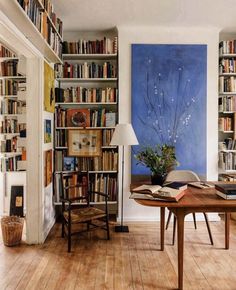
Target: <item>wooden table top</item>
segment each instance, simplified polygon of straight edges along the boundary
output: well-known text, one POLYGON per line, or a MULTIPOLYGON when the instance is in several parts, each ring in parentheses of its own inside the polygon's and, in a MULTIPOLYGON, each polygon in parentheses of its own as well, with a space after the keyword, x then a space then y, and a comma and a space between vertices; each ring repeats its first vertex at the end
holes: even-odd
MULTIPOLYGON (((216 195, 216 191, 214 188, 208 189, 199 189, 192 187, 188 187, 188 189, 186 189, 186 194, 177 202, 170 202, 154 200, 142 199, 135 199, 136 202, 143 205, 150 206, 160 207, 177 208, 213 208, 211 209, 220 208, 235 208, 236 211, 236 200, 226 200, 216 195)), ((132 188, 136 188, 131 185, 131 190, 132 192, 132 188)))

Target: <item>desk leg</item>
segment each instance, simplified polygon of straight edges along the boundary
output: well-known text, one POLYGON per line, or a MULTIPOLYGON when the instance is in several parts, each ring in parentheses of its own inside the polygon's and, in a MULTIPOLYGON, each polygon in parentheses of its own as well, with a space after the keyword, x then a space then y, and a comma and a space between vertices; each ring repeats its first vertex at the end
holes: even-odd
POLYGON ((229 249, 229 245, 230 231, 230 213, 225 213, 225 249, 229 249))
POLYGON ((160 229, 161 247, 160 246, 161 251, 164 251, 164 244, 165 228, 165 207, 161 207, 160 210, 161 210, 160 213, 160 222, 161 224, 160 229))
POLYGON ((180 209, 178 209, 177 212, 176 216, 177 218, 177 226, 178 244, 178 289, 183 289, 183 267, 184 249, 184 220, 185 216, 183 211, 180 209))

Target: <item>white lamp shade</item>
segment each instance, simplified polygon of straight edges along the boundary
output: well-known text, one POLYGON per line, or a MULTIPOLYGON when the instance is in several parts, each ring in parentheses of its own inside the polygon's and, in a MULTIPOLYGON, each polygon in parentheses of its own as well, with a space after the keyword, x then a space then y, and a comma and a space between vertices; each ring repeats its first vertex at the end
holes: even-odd
POLYGON ((136 136, 131 124, 127 123, 128 124, 117 124, 111 140, 110 145, 138 145, 139 143, 136 136))

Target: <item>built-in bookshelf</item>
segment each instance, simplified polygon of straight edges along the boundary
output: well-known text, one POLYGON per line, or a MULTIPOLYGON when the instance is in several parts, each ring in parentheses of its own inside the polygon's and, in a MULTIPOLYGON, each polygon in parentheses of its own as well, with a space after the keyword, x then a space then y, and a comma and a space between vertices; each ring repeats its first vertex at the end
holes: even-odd
POLYGON ((5 47, 1 45, 0 48, 0 117, 0 168, 1 172, 15 172, 27 169, 26 168, 26 76, 18 72, 18 68, 20 60, 16 55, 5 47))
POLYGON ((227 180, 229 181, 234 180, 234 173, 236 177, 236 40, 225 40, 220 42, 219 47, 219 97, 218 101, 219 107, 219 149, 219 180, 227 180))
POLYGON ((53 9, 52 1, 48 0, 10 0, 12 1, 5 0, 0 1, 0 7, 3 12, 17 27, 21 27, 25 36, 29 39, 38 50, 47 58, 49 62, 57 63, 61 63, 62 47, 62 21, 58 18, 53 9))
MULTIPOLYGON (((55 175, 56 205, 59 201, 59 195, 58 191, 59 185, 60 172, 75 171, 80 170, 89 172, 89 179, 92 190, 109 193, 109 202, 117 214, 118 174, 118 146, 110 146, 111 138, 118 120, 118 72, 117 49, 117 35, 110 37, 102 37, 98 39, 88 39, 89 35, 84 39, 80 39, 76 42, 70 41, 63 41, 63 66, 56 66, 56 72, 58 85, 55 91, 56 108, 55 109, 55 131, 54 135, 55 163, 55 175), (70 131, 76 131, 78 134, 78 139, 87 132, 97 132, 100 140, 100 152, 99 156, 89 157, 69 155, 71 145, 69 136, 70 131)), ((104 200, 100 199, 96 201, 92 196, 91 203, 103 204, 104 200)), ((80 144, 77 146, 84 146, 80 144)))

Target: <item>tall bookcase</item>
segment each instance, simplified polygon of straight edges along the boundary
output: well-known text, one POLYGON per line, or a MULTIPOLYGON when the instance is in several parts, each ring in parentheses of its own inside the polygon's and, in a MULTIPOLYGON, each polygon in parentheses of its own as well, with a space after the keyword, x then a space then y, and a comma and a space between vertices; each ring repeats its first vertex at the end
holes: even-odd
POLYGON ((9 214, 11 185, 23 185, 25 195, 26 177, 25 169, 26 171, 26 82, 25 59, 21 56, 19 57, 5 46, 0 43, 0 168, 1 182, 0 191, 2 208, 1 209, 1 214, 9 214))
MULTIPOLYGON (((55 143, 55 189, 56 193, 55 200, 56 204, 59 204, 59 189, 58 173, 62 171, 89 170, 89 179, 94 190, 105 192, 109 192, 110 197, 109 204, 110 213, 117 214, 118 178, 118 146, 109 146, 116 123, 118 122, 118 68, 117 35, 116 31, 108 34, 98 35, 95 33, 79 33, 71 36, 63 44, 63 66, 58 69, 56 95, 55 126, 55 133, 54 137, 55 143), (99 157, 83 157, 81 153, 80 157, 73 156, 70 139, 70 134, 77 134, 78 140, 82 141, 78 146, 83 146, 83 140, 82 136, 86 137, 96 133, 101 142, 101 153, 99 157)), ((98 205, 104 204, 104 200, 96 200, 92 199, 91 202, 98 205)))
POLYGON ((6 0, 2 0, 0 3, 0 8, 2 12, 6 15, 15 26, 20 28, 22 32, 30 41, 41 53, 49 62, 56 63, 61 63, 62 45, 63 38, 62 35, 62 31, 63 27, 62 22, 57 16, 53 10, 52 1, 48 0, 12 0, 10 1, 6 0))
POLYGON ((235 180, 236 176, 236 40, 222 40, 219 45, 219 179, 231 181, 235 180))

